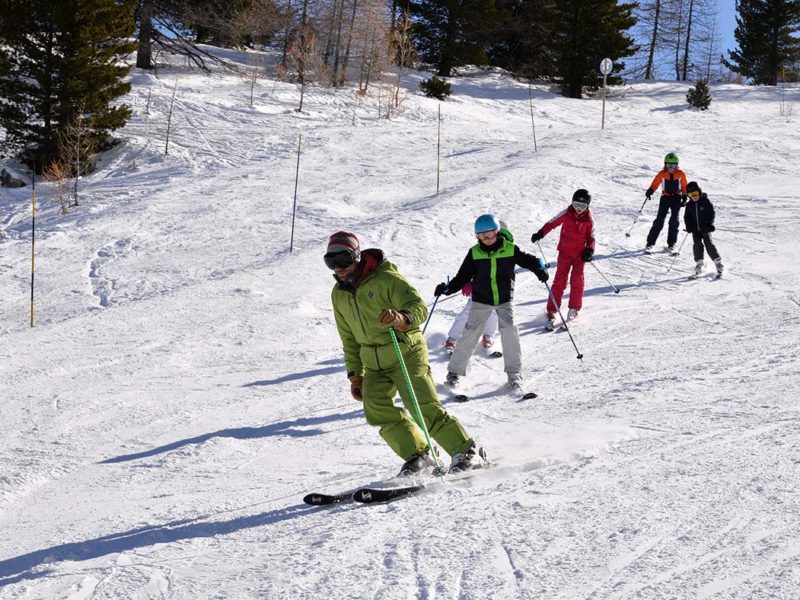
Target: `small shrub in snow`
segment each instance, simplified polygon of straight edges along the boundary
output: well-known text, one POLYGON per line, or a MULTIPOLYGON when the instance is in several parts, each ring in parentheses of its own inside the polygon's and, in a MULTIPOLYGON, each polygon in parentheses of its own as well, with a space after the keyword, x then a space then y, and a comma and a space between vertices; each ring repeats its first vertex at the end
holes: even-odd
POLYGON ((693 88, 690 88, 687 94, 686 99, 690 106, 703 110, 708 110, 711 100, 709 89, 707 82, 703 80, 698 80, 693 88))
POLYGON ((424 80, 420 83, 419 88, 426 96, 438 99, 444 101, 451 93, 451 85, 444 80, 435 76, 434 76, 429 79, 424 80))

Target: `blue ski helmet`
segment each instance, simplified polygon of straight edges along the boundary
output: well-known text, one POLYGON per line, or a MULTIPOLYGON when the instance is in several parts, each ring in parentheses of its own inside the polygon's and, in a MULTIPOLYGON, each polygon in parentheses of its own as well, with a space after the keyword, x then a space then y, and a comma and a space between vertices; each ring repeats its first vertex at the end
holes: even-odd
POLYGON ((493 214, 484 214, 477 218, 474 229, 476 234, 489 231, 499 231, 501 227, 499 222, 493 214))

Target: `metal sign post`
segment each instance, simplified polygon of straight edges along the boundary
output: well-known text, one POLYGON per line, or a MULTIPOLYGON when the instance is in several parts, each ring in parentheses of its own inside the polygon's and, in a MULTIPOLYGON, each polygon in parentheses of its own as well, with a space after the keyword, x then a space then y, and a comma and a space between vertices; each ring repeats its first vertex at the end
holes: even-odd
POLYGON ((607 86, 607 76, 611 73, 613 66, 612 60, 608 58, 604 58, 601 62, 600 66, 600 70, 603 75, 603 84, 602 107, 602 112, 601 129, 604 129, 605 109, 605 105, 607 86))

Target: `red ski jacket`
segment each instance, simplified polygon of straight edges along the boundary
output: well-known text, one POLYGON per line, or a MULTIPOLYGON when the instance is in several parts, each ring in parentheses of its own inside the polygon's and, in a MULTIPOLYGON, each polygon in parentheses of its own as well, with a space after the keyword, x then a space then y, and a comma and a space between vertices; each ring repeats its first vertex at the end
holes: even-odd
POLYGON ((546 235, 555 228, 561 226, 560 240, 557 248, 559 253, 564 253, 577 256, 586 248, 595 248, 595 241, 593 233, 593 221, 590 208, 579 215, 571 205, 550 220, 540 229, 540 233, 546 235))

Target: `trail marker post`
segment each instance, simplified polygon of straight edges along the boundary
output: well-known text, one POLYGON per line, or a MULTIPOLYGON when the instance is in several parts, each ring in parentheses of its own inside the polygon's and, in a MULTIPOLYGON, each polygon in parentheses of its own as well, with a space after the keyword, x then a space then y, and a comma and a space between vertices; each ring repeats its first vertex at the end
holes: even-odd
POLYGON ((602 112, 601 129, 604 129, 605 111, 605 104, 607 88, 607 77, 611 72, 613 68, 613 63, 610 58, 604 58, 600 64, 600 70, 603 75, 603 83, 602 106, 602 112))

